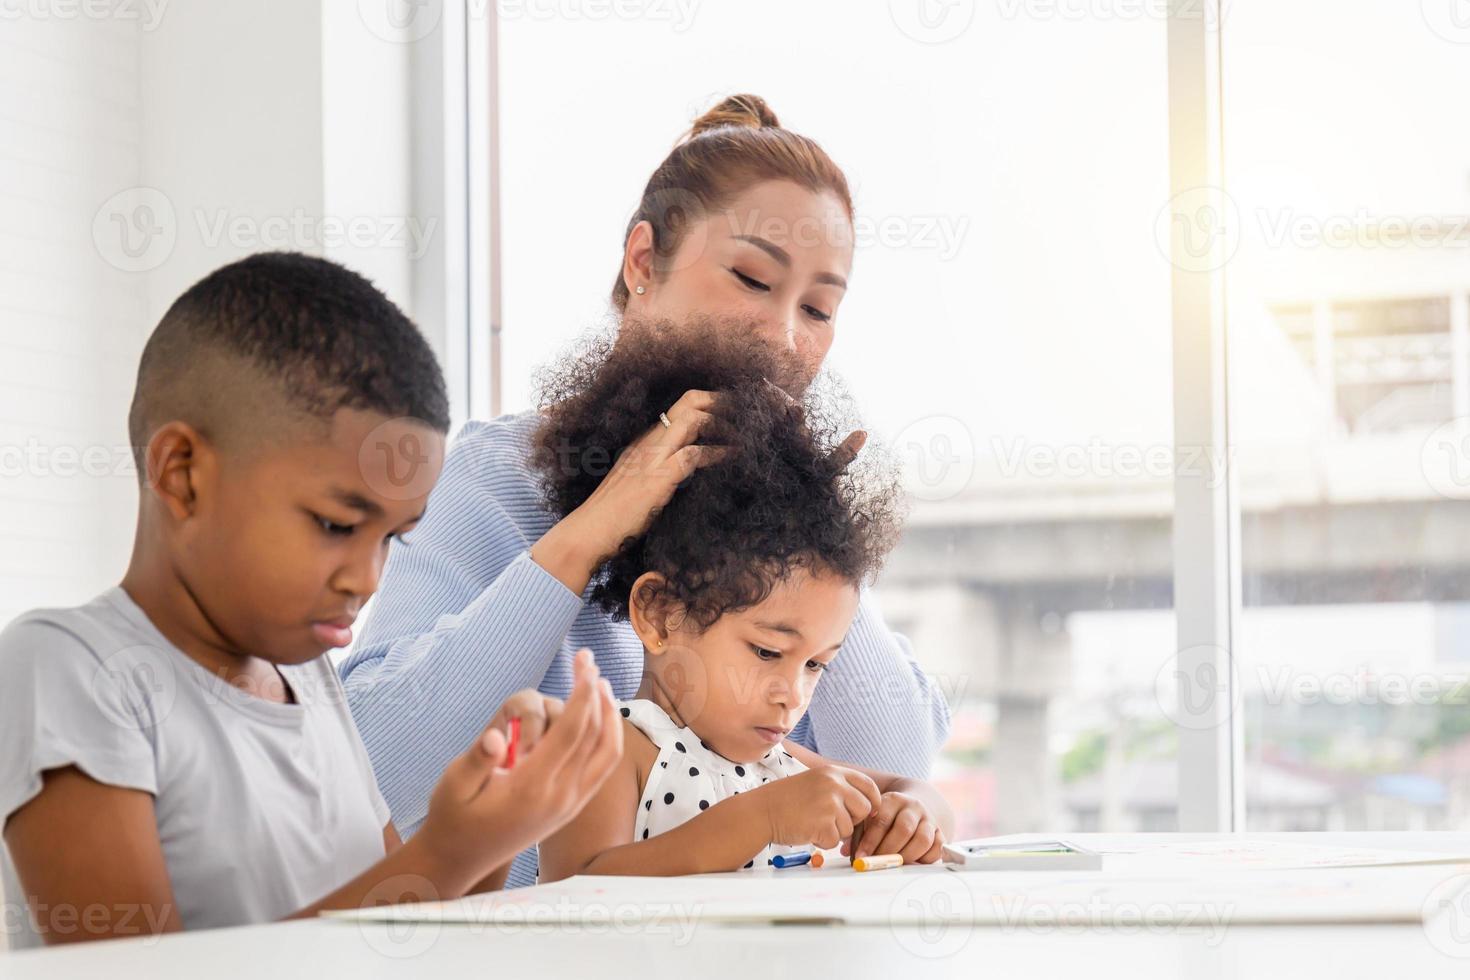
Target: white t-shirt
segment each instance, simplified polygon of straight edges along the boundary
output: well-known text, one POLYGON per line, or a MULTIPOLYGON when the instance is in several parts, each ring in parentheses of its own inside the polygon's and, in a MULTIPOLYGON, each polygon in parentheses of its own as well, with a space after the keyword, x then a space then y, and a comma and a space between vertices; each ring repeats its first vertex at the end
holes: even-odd
MULTIPOLYGON (((383 829, 390 819, 336 673, 325 655, 303 665, 279 667, 298 703, 276 704, 240 690, 187 657, 163 636, 123 589, 114 587, 80 608, 27 612, 0 633, 0 825, 41 791, 43 771, 73 765, 99 782, 153 794, 158 830, 179 915, 185 928, 229 926, 278 919, 332 892, 384 856, 383 829)), ((0 860, 11 947, 36 946, 42 941, 31 915, 16 914, 25 897, 7 846, 0 860)))

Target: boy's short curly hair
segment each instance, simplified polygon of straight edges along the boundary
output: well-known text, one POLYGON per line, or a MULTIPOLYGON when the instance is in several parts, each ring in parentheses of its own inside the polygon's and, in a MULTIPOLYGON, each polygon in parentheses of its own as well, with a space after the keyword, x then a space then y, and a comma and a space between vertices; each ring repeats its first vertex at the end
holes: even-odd
POLYGON ((899 535, 899 489, 892 466, 870 451, 851 463, 832 451, 853 431, 846 398, 833 382, 809 390, 797 403, 777 385, 800 375, 794 362, 754 339, 750 325, 702 318, 682 323, 626 321, 616 338, 600 337, 585 343, 541 379, 543 420, 535 440, 534 465, 542 476, 545 503, 558 520, 586 501, 619 455, 689 389, 718 392, 716 418, 699 437, 700 444, 726 446, 726 457, 693 473, 654 517, 645 534, 625 540, 595 574, 590 600, 617 619, 627 619, 634 582, 647 571, 659 573, 666 583, 639 596, 647 604, 666 604, 702 631, 726 613, 755 606, 794 571, 825 572, 860 585, 874 575, 899 535))

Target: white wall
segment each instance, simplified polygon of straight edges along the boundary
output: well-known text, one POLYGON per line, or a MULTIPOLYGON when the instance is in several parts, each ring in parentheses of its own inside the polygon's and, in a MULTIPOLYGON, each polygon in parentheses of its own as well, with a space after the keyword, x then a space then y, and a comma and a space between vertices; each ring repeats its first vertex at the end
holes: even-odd
POLYGON ((109 263, 123 231, 103 216, 93 236, 100 205, 119 191, 139 185, 141 136, 139 24, 125 20, 63 20, 29 17, 0 23, 0 349, 0 624, 27 607, 78 602, 118 579, 124 567, 136 497, 124 422, 132 369, 148 327, 146 281, 109 263))
POLYGON ((139 352, 153 325, 180 291, 212 269, 257 249, 290 248, 334 258, 367 274, 417 319, 450 372, 457 417, 462 419, 464 354, 448 351, 456 311, 444 301, 461 291, 447 271, 464 258, 445 229, 444 209, 463 206, 442 189, 462 171, 447 170, 436 140, 452 129, 445 117, 463 108, 445 100, 445 54, 461 43, 453 25, 442 25, 409 44, 363 21, 358 4, 296 0, 253 0, 248 5, 174 0, 160 5, 122 5, 101 18, 63 17, 60 6, 6 7, 0 22, 0 427, 0 625, 28 607, 81 602, 121 577, 129 553, 137 498, 125 423, 139 352))

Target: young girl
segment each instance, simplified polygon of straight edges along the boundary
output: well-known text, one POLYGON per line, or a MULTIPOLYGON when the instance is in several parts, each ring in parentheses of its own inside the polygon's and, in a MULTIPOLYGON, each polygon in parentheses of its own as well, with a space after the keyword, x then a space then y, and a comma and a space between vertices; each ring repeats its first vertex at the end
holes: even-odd
POLYGON ((800 366, 746 338, 751 332, 710 330, 690 323, 625 326, 612 349, 590 352, 567 373, 567 397, 552 397, 538 440, 538 462, 551 510, 564 515, 596 491, 618 449, 651 455, 647 466, 668 465, 636 434, 688 391, 713 408, 695 417, 703 452, 717 453, 720 462, 695 470, 642 536, 628 539, 602 566, 590 599, 631 624, 645 650, 645 675, 634 700, 623 703, 624 752, 604 786, 574 821, 541 844, 541 881, 578 874, 672 875, 732 870, 764 864, 783 847, 842 848, 850 857, 898 853, 908 862, 935 862, 952 819, 942 798, 923 782, 830 761, 790 740, 825 673, 846 697, 882 697, 842 682, 839 654, 860 603, 860 585, 873 574, 897 537, 896 485, 887 474, 854 472, 851 455, 833 452, 846 434, 822 398, 810 395, 798 405, 783 390, 800 366))

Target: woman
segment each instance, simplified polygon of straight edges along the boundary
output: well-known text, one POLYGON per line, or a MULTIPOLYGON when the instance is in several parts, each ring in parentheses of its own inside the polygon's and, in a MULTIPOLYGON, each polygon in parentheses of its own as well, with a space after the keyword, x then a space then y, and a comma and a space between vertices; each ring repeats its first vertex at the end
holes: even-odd
MULTIPOLYGON (((421 525, 390 555, 373 615, 354 653, 341 668, 349 702, 397 826, 406 837, 422 822, 435 777, 513 691, 530 687, 565 698, 575 650, 589 646, 619 699, 632 697, 643 675, 643 649, 631 627, 583 600, 593 573, 626 537, 639 534, 694 468, 715 463, 719 452, 697 441, 717 404, 711 392, 687 391, 615 465, 587 500, 557 523, 547 511, 530 453, 540 417, 534 411, 466 426, 452 450, 421 525)), ((624 261, 611 295, 625 331, 651 320, 695 325, 693 329, 750 331, 795 355, 806 376, 782 384, 800 386, 814 378, 830 346, 853 255, 853 211, 845 176, 815 142, 784 129, 762 99, 732 96, 701 117, 650 178, 625 238, 624 261)), ((866 592, 839 659, 790 738, 826 757, 921 779, 948 732, 948 707, 911 655, 908 641, 889 630, 866 592)), ((510 874, 511 886, 534 882, 534 856, 523 854, 510 874)), ((864 434, 854 432, 845 449, 859 451, 864 434)))

